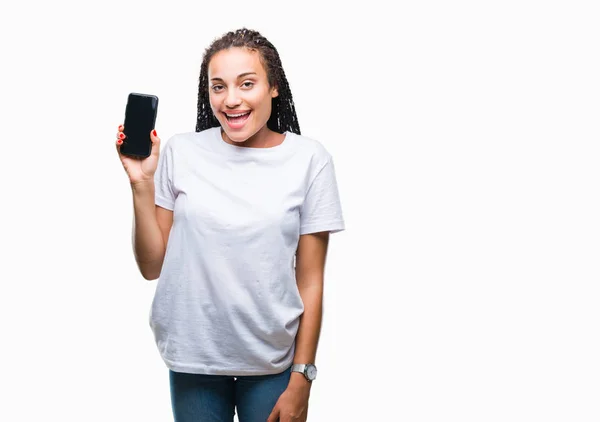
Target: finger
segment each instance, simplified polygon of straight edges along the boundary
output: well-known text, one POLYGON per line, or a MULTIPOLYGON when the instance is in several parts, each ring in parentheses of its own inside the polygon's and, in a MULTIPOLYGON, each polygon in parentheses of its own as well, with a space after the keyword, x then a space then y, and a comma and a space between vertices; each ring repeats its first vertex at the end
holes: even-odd
POLYGON ((273 409, 267 420, 267 422, 278 422, 279 420, 278 415, 279 417, 279 411, 277 407, 273 409))
POLYGON ((160 139, 157 134, 156 130, 152 130, 150 134, 150 137, 152 142, 151 155, 153 155, 158 156, 160 151, 160 139))
POLYGON ((122 140, 126 138, 126 135, 122 132, 118 132, 116 136, 117 139, 121 139, 122 140))
POLYGON ((123 143, 123 140, 121 139, 117 139, 116 142, 116 148, 119 153, 120 153, 120 149, 123 143))
POLYGON ((124 130, 124 128, 123 124, 120 124, 118 127, 118 131, 121 132, 125 131, 124 130))

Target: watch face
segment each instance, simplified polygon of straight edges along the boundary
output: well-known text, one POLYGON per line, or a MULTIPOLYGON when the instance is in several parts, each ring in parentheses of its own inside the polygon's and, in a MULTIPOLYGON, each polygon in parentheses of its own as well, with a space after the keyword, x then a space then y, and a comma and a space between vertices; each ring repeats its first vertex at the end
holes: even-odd
POLYGON ((308 365, 306 371, 306 373, 307 375, 310 380, 314 380, 316 378, 317 374, 317 370, 316 366, 312 365, 308 365))

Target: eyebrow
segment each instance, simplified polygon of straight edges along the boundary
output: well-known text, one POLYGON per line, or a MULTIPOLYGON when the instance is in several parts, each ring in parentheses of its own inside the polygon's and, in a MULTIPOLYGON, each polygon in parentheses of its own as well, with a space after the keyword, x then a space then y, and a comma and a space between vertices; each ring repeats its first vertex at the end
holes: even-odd
MULTIPOLYGON (((256 72, 246 72, 239 75, 238 75, 237 79, 239 79, 246 76, 251 75, 256 75, 256 72)), ((214 77, 216 78, 211 78, 211 81, 223 81, 223 79, 222 78, 214 77)))

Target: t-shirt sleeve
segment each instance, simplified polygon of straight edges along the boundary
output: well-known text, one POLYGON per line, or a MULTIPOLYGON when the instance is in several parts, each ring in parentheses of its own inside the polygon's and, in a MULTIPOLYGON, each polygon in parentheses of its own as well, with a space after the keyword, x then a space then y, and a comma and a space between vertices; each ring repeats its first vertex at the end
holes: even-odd
POLYGON ((331 156, 326 163, 316 175, 309 188, 300 211, 300 235, 326 231, 333 233, 341 231, 345 229, 345 224, 343 218, 334 165, 331 156))
POLYGON ((155 204, 172 211, 174 207, 176 197, 174 193, 173 184, 173 159, 172 146, 170 142, 167 142, 160 154, 156 172, 154 177, 155 185, 155 204))

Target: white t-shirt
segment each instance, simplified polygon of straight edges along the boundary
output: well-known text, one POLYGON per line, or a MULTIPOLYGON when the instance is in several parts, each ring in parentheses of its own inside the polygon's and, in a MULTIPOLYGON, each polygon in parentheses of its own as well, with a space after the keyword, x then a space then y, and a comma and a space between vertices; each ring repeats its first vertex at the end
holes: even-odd
POLYGON ((155 177, 155 204, 175 212, 163 265, 150 312, 150 322, 159 352, 167 367, 176 372, 219 375, 264 375, 282 372, 293 363, 299 318, 305 309, 295 279, 295 255, 300 235, 324 231, 334 232, 345 230, 332 157, 319 142, 287 131, 283 144, 269 148, 249 148, 228 144, 221 137, 220 126, 199 132, 178 134, 170 138, 162 149, 155 177))

